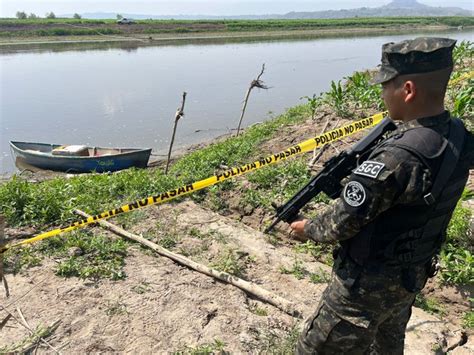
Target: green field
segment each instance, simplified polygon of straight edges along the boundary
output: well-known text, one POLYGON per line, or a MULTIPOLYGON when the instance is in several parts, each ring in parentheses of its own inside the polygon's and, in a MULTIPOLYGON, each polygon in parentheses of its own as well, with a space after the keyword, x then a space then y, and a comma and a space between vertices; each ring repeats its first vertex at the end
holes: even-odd
POLYGON ((80 36, 103 35, 124 35, 182 33, 222 33, 245 32, 272 31, 318 30, 323 29, 346 29, 365 28, 372 29, 376 28, 391 29, 430 26, 455 27, 462 26, 474 26, 474 17, 387 17, 384 18, 319 19, 283 20, 139 20, 130 25, 118 25, 115 20, 95 20, 62 18, 50 19, 14 19, 6 18, 0 19, 0 36, 5 38, 47 36, 80 36))

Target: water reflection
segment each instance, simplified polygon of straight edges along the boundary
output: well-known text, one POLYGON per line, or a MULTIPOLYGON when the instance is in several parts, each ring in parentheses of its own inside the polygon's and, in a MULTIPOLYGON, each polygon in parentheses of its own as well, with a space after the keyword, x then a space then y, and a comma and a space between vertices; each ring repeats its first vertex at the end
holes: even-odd
MULTIPOLYGON (((352 33, 332 33, 323 31, 319 32, 315 31, 308 33, 308 31, 302 33, 297 31, 293 33, 256 34, 243 37, 238 34, 233 37, 222 37, 216 36, 200 37, 172 37, 171 34, 169 39, 149 36, 149 39, 138 39, 129 41, 115 40, 100 42, 88 42, 85 40, 82 42, 60 43, 49 42, 35 43, 24 45, 0 45, 0 54, 28 53, 33 52, 40 53, 49 52, 80 51, 102 51, 119 49, 128 52, 133 52, 141 47, 168 46, 204 45, 226 44, 274 42, 311 41, 318 39, 327 39, 379 37, 383 37, 393 35, 400 35, 402 32, 398 29, 382 29, 376 33, 372 31, 356 31, 352 33)), ((441 30, 437 30, 435 34, 448 36, 455 34, 465 35, 466 38, 472 37, 472 30, 463 28, 456 30, 451 29, 441 30)), ((433 35, 433 31, 416 31, 416 35, 433 35)), ((406 31, 410 36, 414 31, 406 31)))
MULTIPOLYGON (((416 35, 410 34, 360 36, 316 39, 310 36, 295 38, 244 39, 238 38, 191 41, 144 43, 127 42, 47 44, 28 47, 0 46, 0 67, 2 79, 0 85, 0 116, 1 136, 0 173, 14 170, 8 146, 9 140, 102 146, 152 147, 159 152, 165 152, 171 135, 175 112, 180 103, 183 90, 188 92, 184 118, 179 123, 175 146, 181 147, 207 140, 229 131, 237 126, 243 98, 250 82, 260 71, 263 62, 267 65, 263 79, 271 90, 252 90, 244 121, 244 126, 270 118, 269 111, 280 113, 287 108, 303 102, 299 98, 328 90, 331 80, 338 80, 354 72, 375 67, 380 62, 380 48, 382 43, 401 40, 416 35)), ((471 39, 474 31, 436 32, 429 35, 448 36, 458 39, 471 39)))

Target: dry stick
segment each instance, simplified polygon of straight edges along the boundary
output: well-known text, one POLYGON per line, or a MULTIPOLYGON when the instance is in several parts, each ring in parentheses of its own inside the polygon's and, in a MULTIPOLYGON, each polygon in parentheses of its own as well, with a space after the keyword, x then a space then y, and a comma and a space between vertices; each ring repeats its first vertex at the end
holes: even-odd
POLYGON ((167 175, 171 156, 172 148, 172 147, 174 143, 175 136, 179 119, 183 117, 184 115, 184 109, 185 101, 187 93, 183 92, 181 108, 178 108, 175 115, 175 119, 173 132, 172 137, 170 144, 167 161, 165 171, 165 175, 166 173, 167 175))
MULTIPOLYGON (((100 225, 116 234, 135 241, 150 248, 156 252, 194 270, 235 286, 256 297, 278 308, 288 314, 295 317, 301 317, 301 313, 296 309, 293 303, 264 289, 259 286, 224 272, 216 270, 195 262, 181 255, 173 253, 162 247, 142 237, 126 231, 106 221, 97 221, 100 225)), ((89 217, 89 215, 82 211, 75 209, 75 213, 84 217, 89 217)))
POLYGON ((1 322, 0 323, 0 331, 2 330, 7 323, 8 321, 12 316, 10 313, 8 313, 4 320, 1 322))
MULTIPOLYGON (((0 253, 0 280, 3 284, 4 288, 5 288, 6 298, 9 298, 10 294, 8 284, 5 275, 4 276, 3 263, 4 253, 0 253)), ((6 243, 4 234, 5 226, 5 219, 3 215, 0 215, 0 247, 3 247, 6 243)))
MULTIPOLYGON (((19 315, 20 319, 14 316, 8 309, 4 308, 3 309, 8 315, 6 319, 1 323, 0 331, 6 323, 9 318, 12 318, 18 322, 18 323, 29 331, 31 335, 34 335, 34 332, 29 325, 23 315, 20 308, 17 305, 16 309, 19 315)), ((42 334, 36 342, 33 342, 33 344, 29 345, 29 348, 33 347, 38 341, 41 341, 48 346, 54 351, 59 354, 61 353, 51 345, 44 339, 52 334, 57 328, 61 322, 59 319, 50 326, 45 330, 44 334, 42 334)))
MULTIPOLYGON (((54 322, 52 326, 48 327, 48 329, 52 329, 49 333, 47 332, 43 335, 39 337, 38 341, 42 342, 49 347, 58 354, 60 354, 60 352, 50 344, 44 338, 49 336, 59 325, 61 321, 57 320, 58 321, 54 322)), ((16 309, 19 315, 21 322, 17 319, 16 320, 21 324, 29 331, 31 335, 34 335, 34 332, 26 320, 20 308, 17 305, 16 309)))
MULTIPOLYGON (((50 336, 59 326, 61 322, 62 321, 58 320, 54 322, 43 331, 40 335, 36 335, 32 334, 34 337, 30 344, 26 345, 21 351, 21 353, 27 353, 37 346, 39 341, 45 341, 44 338, 46 338, 50 336)), ((47 343, 57 354, 61 353, 47 343)))
MULTIPOLYGON (((326 145, 319 149, 319 154, 316 154, 317 148, 314 149, 313 154, 313 159, 310 161, 309 166, 310 168, 313 167, 327 148, 328 145, 326 145)), ((325 125, 321 131, 320 134, 323 134, 327 129, 329 125, 330 119, 330 117, 329 116, 325 124, 325 125)))
MULTIPOLYGON (((313 168, 324 152, 330 147, 331 147, 337 151, 339 154, 339 152, 335 146, 331 143, 332 144, 327 144, 320 149, 317 155, 315 155, 316 151, 316 147, 313 153, 313 158, 309 164, 308 163, 309 168, 313 168)), ((330 118, 328 118, 328 119, 325 126, 321 132, 320 134, 323 134, 326 130, 328 126, 330 118)), ((335 125, 336 128, 339 124, 340 120, 339 118, 335 125)))
POLYGON ((265 64, 262 64, 262 69, 260 73, 256 79, 251 82, 249 87, 247 91, 243 106, 240 119, 239 122, 236 135, 238 136, 240 131, 241 125, 245 112, 249 98, 251 90, 255 87, 256 87, 267 90, 268 88, 260 79, 260 78, 263 74, 265 69, 265 64))

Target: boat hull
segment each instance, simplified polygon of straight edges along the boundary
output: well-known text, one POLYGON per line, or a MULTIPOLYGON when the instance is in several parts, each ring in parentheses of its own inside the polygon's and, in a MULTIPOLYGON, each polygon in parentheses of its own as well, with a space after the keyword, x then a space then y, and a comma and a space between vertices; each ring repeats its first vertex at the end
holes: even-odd
POLYGON ((147 167, 148 161, 151 153, 151 149, 122 149, 120 153, 118 149, 116 154, 111 154, 99 156, 58 156, 51 153, 53 149, 61 145, 39 143, 17 142, 10 142, 11 147, 16 159, 27 164, 41 169, 59 171, 71 173, 104 172, 111 172, 125 169, 133 167, 142 168, 147 167))

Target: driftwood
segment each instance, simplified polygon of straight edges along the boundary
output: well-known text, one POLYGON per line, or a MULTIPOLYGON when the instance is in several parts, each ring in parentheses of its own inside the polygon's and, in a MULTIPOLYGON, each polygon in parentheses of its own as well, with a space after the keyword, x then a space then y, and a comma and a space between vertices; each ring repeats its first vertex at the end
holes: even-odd
POLYGON ((168 172, 172 149, 174 142, 177 126, 179 119, 183 117, 184 115, 184 107, 187 93, 183 91, 181 107, 177 109, 176 113, 175 114, 175 119, 173 131, 169 149, 166 166, 165 170, 165 174, 169 173, 168 172))
POLYGON ((265 68, 265 64, 263 64, 262 67, 261 71, 257 78, 251 82, 246 94, 244 101, 240 119, 239 122, 236 135, 238 136, 240 132, 241 126, 246 109, 251 91, 255 87, 267 90, 268 88, 260 79, 264 72, 265 68))
MULTIPOLYGON (((5 290, 6 298, 9 298, 10 293, 9 290, 8 284, 6 278, 4 274, 3 264, 3 260, 4 254, 0 252, 0 282, 4 284, 3 285, 5 290)), ((6 244, 5 237, 5 219, 3 215, 0 215, 0 248, 4 246, 6 244)))
MULTIPOLYGON (((181 255, 173 253, 162 247, 142 237, 126 231, 121 228, 114 225, 109 222, 103 220, 97 222, 103 227, 119 235, 137 242, 148 247, 161 255, 169 258, 180 264, 188 267, 194 270, 222 281, 231 284, 256 297, 278 308, 291 316, 301 317, 301 313, 296 309, 293 303, 264 289, 257 285, 239 278, 228 273, 216 270, 195 262, 181 255)), ((84 217, 89 217, 89 215, 82 211, 76 209, 74 212, 84 217)))

